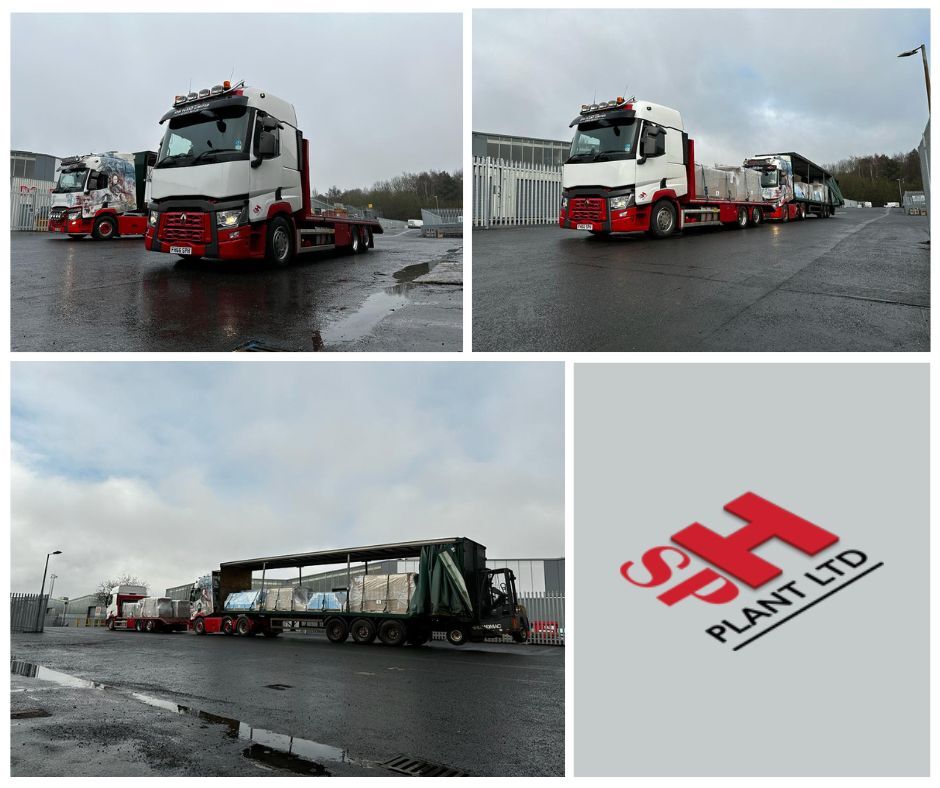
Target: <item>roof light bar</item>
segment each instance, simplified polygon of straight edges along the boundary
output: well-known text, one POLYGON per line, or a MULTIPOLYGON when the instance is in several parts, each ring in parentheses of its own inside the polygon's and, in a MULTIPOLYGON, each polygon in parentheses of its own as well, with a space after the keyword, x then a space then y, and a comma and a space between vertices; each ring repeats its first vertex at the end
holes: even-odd
POLYGON ((633 103, 627 103, 623 96, 618 96, 615 100, 603 101, 598 103, 586 104, 581 105, 580 114, 585 114, 593 112, 615 108, 619 108, 629 110, 633 109, 633 103))
POLYGON ((187 94, 178 94, 174 96, 173 106, 176 106, 190 102, 211 97, 219 96, 245 85, 243 80, 233 86, 230 80, 225 80, 220 85, 216 85, 210 88, 206 88, 202 89, 197 92, 190 92, 187 94))

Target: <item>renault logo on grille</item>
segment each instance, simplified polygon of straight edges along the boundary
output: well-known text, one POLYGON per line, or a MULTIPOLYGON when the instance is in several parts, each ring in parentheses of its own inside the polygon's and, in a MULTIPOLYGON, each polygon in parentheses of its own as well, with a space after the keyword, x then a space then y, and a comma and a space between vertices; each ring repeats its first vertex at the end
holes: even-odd
POLYGON ((180 221, 184 223, 185 223, 187 218, 185 213, 181 213, 180 217, 180 221))

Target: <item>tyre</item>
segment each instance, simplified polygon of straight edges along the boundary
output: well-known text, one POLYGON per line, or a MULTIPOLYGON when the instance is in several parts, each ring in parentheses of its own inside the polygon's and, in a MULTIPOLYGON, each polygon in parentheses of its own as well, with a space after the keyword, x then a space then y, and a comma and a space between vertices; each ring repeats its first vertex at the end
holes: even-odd
POLYGON ((737 215, 735 225, 737 229, 743 229, 747 227, 749 223, 749 213, 747 208, 743 206, 738 206, 737 215))
POLYGON ((656 203, 652 209, 650 227, 653 236, 660 239, 669 237, 675 233, 677 225, 677 213, 674 205, 671 201, 663 199, 656 203))
POLYGON ((453 627, 447 631, 446 638, 453 645, 459 646, 464 645, 467 641, 467 633, 462 627, 453 627))
POLYGON ((116 220, 111 216, 102 216, 95 223, 92 232, 92 236, 97 240, 109 240, 117 236, 118 232, 118 226, 116 220))
POLYGON ((788 223, 790 219, 789 211, 789 207, 786 203, 782 207, 782 214, 781 219, 782 223, 788 223))
POLYGON ((758 207, 752 207, 750 214, 750 226, 757 226, 763 223, 763 214, 762 210, 758 207))
POLYGON ((153 633, 157 631, 157 626, 156 622, 152 620, 147 620, 145 628, 148 633, 153 633))
POLYGON ((359 253, 366 253, 369 251, 370 243, 370 232, 368 228, 362 227, 360 235, 360 244, 359 253))
POLYGON ((113 618, 109 618, 107 622, 107 627, 110 631, 114 631, 115 627, 115 623, 113 618))
POLYGON ((351 242, 350 251, 355 254, 361 253, 361 241, 359 228, 355 226, 351 228, 351 242))
POLYGON ((804 220, 806 216, 806 208, 804 204, 800 204, 798 211, 798 220, 804 220))
POLYGON ((378 631, 378 636, 381 642, 387 646, 399 646, 403 645, 406 639, 406 630, 404 625, 400 620, 391 619, 382 622, 378 631))
POLYGON ((245 616, 239 616, 235 623, 234 628, 235 634, 242 636, 246 636, 252 632, 251 621, 245 616))
POLYGON ((205 635, 206 631, 204 618, 200 616, 193 621, 193 630, 196 635, 205 635))
POLYGON ((529 634, 528 630, 525 630, 521 632, 515 632, 511 634, 512 640, 516 643, 525 643, 529 638, 529 634))
POLYGON ((376 628, 370 620, 361 618, 354 621, 351 627, 351 634, 354 641, 358 644, 370 644, 376 639, 376 628))
POLYGON ((234 621, 231 616, 227 616, 222 619, 221 625, 221 630, 223 634, 230 635, 234 634, 234 621))
POLYGON ((290 263, 294 255, 294 238, 291 224, 282 216, 277 216, 269 223, 266 241, 266 261, 272 264, 282 266, 290 263))
POLYGON ((347 641, 349 634, 349 628, 346 621, 340 618, 331 618, 326 622, 325 629, 326 635, 329 641, 333 643, 341 643, 347 641))
POLYGON ((831 214, 830 213, 830 209, 828 205, 824 205, 822 211, 823 209, 822 217, 825 218, 829 218, 831 214))
POLYGON ((135 622, 135 629, 138 633, 143 631, 143 623, 140 619, 135 622))

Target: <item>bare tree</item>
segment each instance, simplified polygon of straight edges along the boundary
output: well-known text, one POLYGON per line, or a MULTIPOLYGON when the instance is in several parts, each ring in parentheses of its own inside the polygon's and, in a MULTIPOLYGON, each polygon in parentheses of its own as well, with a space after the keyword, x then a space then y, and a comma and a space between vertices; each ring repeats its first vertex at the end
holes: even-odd
POLYGON ((115 579, 106 579, 99 582, 95 592, 99 604, 104 605, 108 603, 112 587, 123 585, 134 585, 148 587, 147 582, 135 576, 126 573, 115 579))

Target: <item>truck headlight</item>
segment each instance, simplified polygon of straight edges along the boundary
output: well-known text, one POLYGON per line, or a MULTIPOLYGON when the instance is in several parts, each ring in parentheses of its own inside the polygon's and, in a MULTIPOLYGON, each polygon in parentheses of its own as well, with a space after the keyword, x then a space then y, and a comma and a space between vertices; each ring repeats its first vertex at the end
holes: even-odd
POLYGON ((79 207, 79 209, 73 209, 68 212, 68 219, 71 221, 78 220, 82 216, 82 211, 79 207))
POLYGON ((219 211, 216 214, 217 227, 221 229, 228 228, 234 228, 243 223, 243 216, 245 213, 246 208, 235 209, 219 211))
POLYGON ((153 210, 149 211, 148 223, 150 227, 156 227, 158 218, 157 212, 153 210))
POLYGON ((611 198, 609 204, 611 210, 623 210, 631 206, 634 201, 634 194, 630 194, 611 198))

